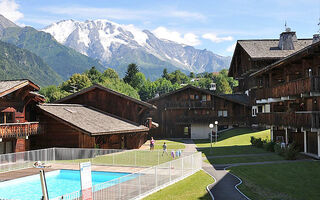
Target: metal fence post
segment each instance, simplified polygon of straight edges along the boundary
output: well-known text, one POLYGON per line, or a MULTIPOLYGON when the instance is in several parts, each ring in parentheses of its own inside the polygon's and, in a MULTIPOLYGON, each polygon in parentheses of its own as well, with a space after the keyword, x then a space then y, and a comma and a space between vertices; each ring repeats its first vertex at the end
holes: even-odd
POLYGON ((158 183, 157 170, 157 166, 155 166, 155 184, 156 182, 155 186, 156 188, 158 184, 157 181, 158 183))
POLYGON ((170 161, 169 164, 169 179, 171 183, 171 171, 172 165, 172 161, 170 161))

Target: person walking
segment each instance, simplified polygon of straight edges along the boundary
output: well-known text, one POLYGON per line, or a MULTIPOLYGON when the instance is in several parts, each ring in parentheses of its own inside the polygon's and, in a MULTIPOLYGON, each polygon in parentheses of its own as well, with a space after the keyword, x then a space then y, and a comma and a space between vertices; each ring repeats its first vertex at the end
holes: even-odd
POLYGON ((168 156, 167 147, 167 146, 165 142, 164 143, 162 147, 163 147, 162 157, 165 152, 168 156))
POLYGON ((154 141, 153 137, 151 137, 150 144, 150 150, 154 150, 155 140, 154 141))

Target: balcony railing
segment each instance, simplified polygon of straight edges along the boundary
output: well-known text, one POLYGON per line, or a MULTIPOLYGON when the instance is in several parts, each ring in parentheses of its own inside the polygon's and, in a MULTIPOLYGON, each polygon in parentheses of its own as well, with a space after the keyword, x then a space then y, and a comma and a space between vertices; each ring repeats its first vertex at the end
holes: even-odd
POLYGON ((305 128, 320 128, 320 112, 314 111, 302 111, 300 112, 283 112, 263 113, 259 113, 257 117, 257 122, 261 124, 279 126, 286 126, 298 128, 304 127, 305 128))
POLYGON ((39 125, 39 122, 27 122, 25 123, 14 123, 0 124, 0 136, 1 138, 18 137, 28 136, 30 135, 39 134, 41 131, 41 129, 39 125))
POLYGON ((288 96, 292 96, 313 92, 320 92, 320 76, 312 76, 314 77, 310 77, 296 80, 285 83, 269 88, 263 88, 257 89, 256 93, 256 97, 257 99, 278 98, 288 96))
POLYGON ((225 117, 219 116, 209 116, 197 115, 193 115, 191 116, 182 116, 177 119, 177 123, 212 123, 216 121, 221 125, 226 125, 239 124, 243 124, 249 121, 247 116, 241 116, 233 117, 229 116, 225 117))
POLYGON ((198 100, 200 101, 189 101, 173 102, 167 102, 165 105, 166 108, 212 108, 213 106, 213 102, 211 101, 202 101, 198 100))

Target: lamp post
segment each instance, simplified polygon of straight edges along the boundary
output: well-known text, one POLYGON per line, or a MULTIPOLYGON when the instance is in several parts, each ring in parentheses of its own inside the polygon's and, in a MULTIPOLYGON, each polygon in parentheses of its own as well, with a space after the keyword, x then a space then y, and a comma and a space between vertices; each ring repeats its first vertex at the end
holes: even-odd
POLYGON ((217 137, 218 125, 218 121, 215 121, 215 138, 216 140, 215 141, 217 142, 217 137))
POLYGON ((209 124, 209 127, 211 131, 210 134, 210 143, 211 147, 210 152, 212 148, 212 133, 214 126, 213 124, 209 124))

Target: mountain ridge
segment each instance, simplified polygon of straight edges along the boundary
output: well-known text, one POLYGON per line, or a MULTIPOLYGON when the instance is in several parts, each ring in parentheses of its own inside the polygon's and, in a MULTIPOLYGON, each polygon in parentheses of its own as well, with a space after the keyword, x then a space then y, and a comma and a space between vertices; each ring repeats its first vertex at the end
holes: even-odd
POLYGON ((115 65, 121 63, 128 64, 133 62, 138 64, 143 69, 148 68, 148 70, 158 68, 180 69, 184 71, 191 71, 196 73, 220 71, 222 69, 228 67, 231 57, 223 57, 205 49, 203 50, 196 49, 191 46, 181 44, 168 40, 159 39, 151 32, 147 30, 141 30, 131 25, 121 25, 108 20, 87 20, 83 22, 75 20, 62 20, 46 27, 41 30, 49 33, 59 42, 95 59, 99 59, 103 64, 109 66, 110 64, 115 65), (121 51, 126 55, 139 55, 139 58, 130 56, 125 59, 119 52, 121 51), (163 63, 162 67, 153 63, 163 63), (125 48, 126 52, 123 52, 125 48))

